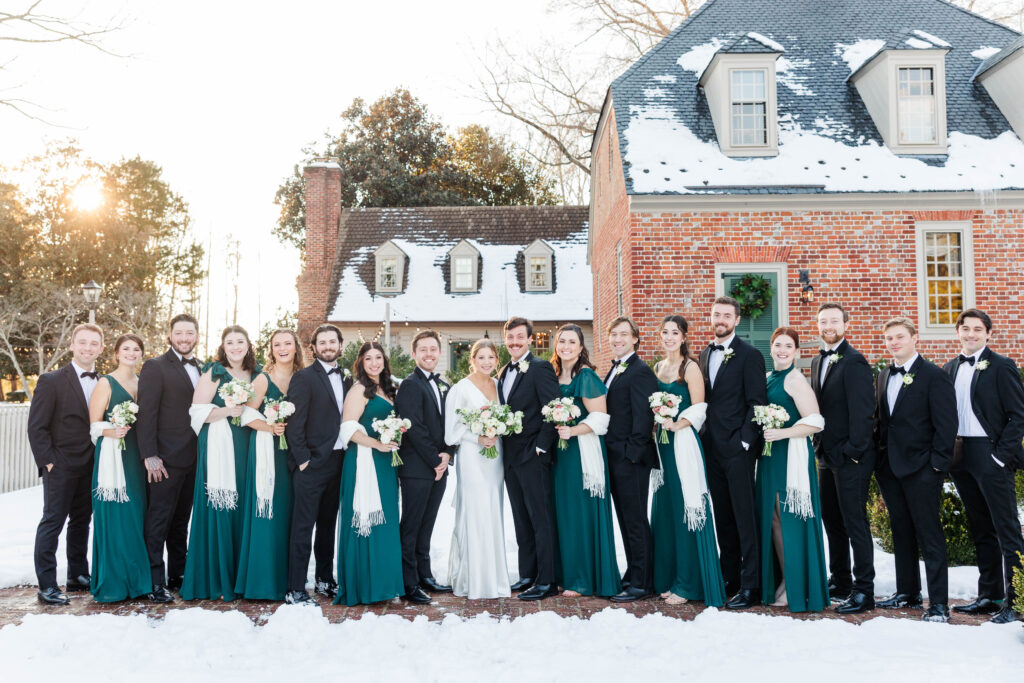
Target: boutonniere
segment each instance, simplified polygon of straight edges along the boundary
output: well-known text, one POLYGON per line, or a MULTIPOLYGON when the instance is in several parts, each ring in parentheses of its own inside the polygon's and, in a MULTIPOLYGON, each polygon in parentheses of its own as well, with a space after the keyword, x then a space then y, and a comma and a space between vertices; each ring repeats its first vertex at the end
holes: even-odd
POLYGON ((735 350, 730 347, 723 350, 723 364, 728 363, 732 359, 735 354, 735 350))
POLYGON ((448 390, 448 386, 444 384, 438 383, 438 387, 439 393, 443 396, 448 390))
POLYGON ((524 374, 527 373, 530 365, 530 362, 527 360, 522 360, 517 363, 518 371, 524 374))
POLYGON ((628 363, 621 363, 616 369, 614 374, 616 375, 616 376, 624 373, 628 365, 628 363))
POLYGON ((828 363, 830 366, 837 363, 844 357, 840 354, 836 354, 829 356, 828 363))
POLYGON ((903 375, 902 381, 904 386, 909 386, 913 383, 914 379, 914 373, 907 373, 903 375))
POLYGON ((343 371, 343 377, 346 379, 350 379, 352 378, 352 374, 350 370, 351 369, 345 368, 343 371))
POLYGON ((983 371, 989 367, 989 360, 978 360, 975 366, 975 372, 979 372, 983 371))

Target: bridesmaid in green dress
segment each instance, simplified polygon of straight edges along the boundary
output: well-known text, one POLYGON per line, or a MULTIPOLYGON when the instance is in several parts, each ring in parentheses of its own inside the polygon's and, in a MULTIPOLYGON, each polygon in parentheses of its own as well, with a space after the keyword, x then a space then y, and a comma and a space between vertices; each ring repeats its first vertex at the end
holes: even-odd
MULTIPOLYGON (((292 476, 287 466, 287 449, 280 448, 280 437, 284 434, 286 422, 269 424, 264 420, 254 420, 247 425, 253 430, 249 447, 243 508, 243 523, 238 571, 234 592, 247 599, 283 600, 287 589, 288 558, 292 503, 292 476), (256 446, 259 432, 269 432, 274 444, 273 495, 271 510, 260 512, 257 500, 256 473, 257 466, 256 446)), ((264 400, 287 400, 286 394, 292 375, 304 366, 302 350, 295 331, 279 328, 270 335, 267 365, 254 382, 255 396, 248 406, 262 413, 264 400)))
POLYGON ((821 611, 829 605, 818 480, 810 435, 821 430, 820 426, 796 423, 807 417, 810 421, 820 420, 818 405, 811 386, 800 371, 794 371, 794 364, 799 352, 799 340, 797 331, 786 327, 775 330, 771 339, 771 353, 775 369, 767 377, 767 402, 784 407, 790 416, 784 428, 765 430, 765 440, 771 444, 771 456, 758 458, 755 488, 760 521, 762 596, 763 603, 789 607, 790 612, 821 611), (787 500, 787 488, 797 491, 787 474, 790 439, 805 439, 807 450, 807 476, 802 487, 810 503, 810 514, 804 517, 792 510, 793 501, 787 500))
MULTIPOLYGON (((704 497, 705 519, 692 531, 686 517, 686 507, 674 450, 677 433, 691 429, 704 460, 704 452, 697 432, 687 419, 679 418, 660 427, 666 431, 668 443, 657 440, 664 482, 654 493, 651 511, 654 583, 655 589, 668 604, 677 605, 692 600, 704 601, 707 606, 721 607, 725 601, 725 591, 717 548, 710 496, 704 497)), ((705 385, 702 373, 690 353, 687 340, 688 322, 680 315, 670 315, 663 320, 660 334, 665 357, 654 366, 660 391, 681 396, 680 412, 704 402, 705 385)), ((707 491, 706 472, 702 488, 707 491)))
POLYGON ((404 594, 399 524, 398 478, 392 463, 398 444, 381 442, 372 427, 373 420, 386 418, 392 411, 396 392, 389 363, 382 346, 376 342, 366 342, 360 348, 353 366, 355 382, 345 396, 342 432, 352 431, 342 470, 337 560, 338 592, 333 604, 359 605, 389 600, 404 594), (384 520, 371 526, 368 535, 361 535, 354 521, 354 495, 357 483, 358 451, 360 447, 372 449, 372 459, 384 520), (356 420, 366 432, 352 429, 356 420))
POLYGON ((559 544, 559 580, 564 596, 594 595, 608 597, 621 592, 620 572, 617 564, 610 497, 607 458, 602 435, 607 431, 608 419, 605 397, 606 387, 594 371, 586 348, 582 329, 574 324, 565 324, 556 331, 556 351, 551 363, 559 379, 561 396, 572 397, 582 414, 576 425, 557 427, 559 437, 568 443, 567 448, 555 450, 552 486, 559 544), (581 439, 588 439, 597 449, 590 452, 598 456, 588 462, 581 451, 581 439))
MULTIPOLYGON (((93 519, 91 592, 96 602, 114 602, 146 595, 152 589, 148 556, 143 534, 143 523, 146 507, 146 474, 140 459, 136 434, 129 426, 103 430, 97 441, 92 484, 93 519), (124 438, 125 446, 120 453, 123 468, 126 500, 111 500, 112 495, 101 495, 99 484, 101 451, 106 440, 124 438)), ((114 344, 114 358, 118 364, 116 370, 100 379, 91 397, 89 409, 91 423, 110 422, 113 408, 124 402, 137 403, 138 381, 135 369, 142 359, 145 344, 135 334, 124 334, 114 344)))
POLYGON ((227 407, 217 391, 221 385, 235 379, 251 383, 260 371, 247 333, 241 326, 229 326, 222 332, 222 342, 212 363, 205 367, 194 394, 192 410, 211 403, 214 407, 209 412, 199 433, 197 467, 185 573, 180 594, 184 600, 221 598, 228 602, 238 597, 234 589, 240 552, 245 493, 244 489, 251 429, 236 425, 229 421, 233 445, 234 485, 235 500, 225 505, 211 503, 207 492, 209 426, 214 422, 241 416, 244 405, 227 407))

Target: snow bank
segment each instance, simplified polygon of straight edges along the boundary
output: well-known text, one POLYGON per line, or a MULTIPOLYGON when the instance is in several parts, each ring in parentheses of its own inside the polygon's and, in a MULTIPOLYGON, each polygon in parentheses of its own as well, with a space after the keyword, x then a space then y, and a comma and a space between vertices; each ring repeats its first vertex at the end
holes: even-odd
POLYGON ((885 46, 885 41, 881 39, 861 39, 852 44, 836 44, 836 54, 840 56, 847 64, 851 74, 855 72, 869 59, 885 46))
POLYGON ((724 43, 720 40, 714 37, 711 41, 693 47, 678 58, 677 63, 682 69, 699 74, 703 72, 711 61, 715 54, 724 43))
POLYGON ((749 32, 745 35, 751 39, 756 41, 768 48, 780 52, 785 52, 783 46, 779 43, 757 32, 749 32))
POLYGON ((971 53, 971 56, 980 60, 985 60, 1001 51, 1001 48, 993 47, 981 47, 971 53))
POLYGON ((935 46, 948 48, 952 47, 950 43, 931 34, 924 31, 916 29, 912 31, 914 34, 935 46))

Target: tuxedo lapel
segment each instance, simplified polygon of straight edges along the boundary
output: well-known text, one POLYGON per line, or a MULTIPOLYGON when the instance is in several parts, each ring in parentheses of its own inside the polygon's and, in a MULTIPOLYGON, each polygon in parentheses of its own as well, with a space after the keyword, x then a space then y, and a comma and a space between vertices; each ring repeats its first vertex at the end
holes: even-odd
POLYGON ((881 371, 879 376, 880 380, 879 391, 879 401, 884 405, 886 417, 891 417, 892 411, 888 401, 888 387, 889 377, 891 373, 888 366, 881 371))
POLYGON ((313 366, 313 371, 319 378, 330 400, 337 410, 341 410, 337 403, 337 399, 333 390, 329 377, 320 362, 315 360, 313 366))
POLYGON ((172 368, 172 373, 178 376, 184 380, 190 388, 194 390, 191 378, 185 368, 183 363, 172 349, 169 349, 165 354, 165 358, 172 368))
POLYGON ((88 418, 88 405, 86 401, 84 392, 82 388, 80 379, 77 374, 73 365, 69 363, 64 370, 64 375, 68 382, 71 393, 76 397, 73 401, 77 411, 88 418))
MULTIPOLYGON (((418 379, 422 387, 426 391, 430 401, 438 415, 442 415, 441 403, 437 397, 441 395, 440 388, 440 384, 438 384, 438 391, 436 395, 430 381, 417 369, 413 370, 413 375, 418 379)), ((443 401, 443 395, 441 400, 443 401)))
POLYGON ((819 354, 816 358, 812 358, 811 365, 811 378, 812 388, 816 395, 819 396, 821 391, 822 386, 819 380, 820 376, 820 367, 823 357, 819 354))
MULTIPOLYGON (((526 373, 520 370, 517 370, 517 374, 513 381, 512 386, 510 387, 506 401, 511 398, 522 381, 526 373)), ((532 354, 528 352, 519 362, 525 361, 528 363, 532 361, 532 354)))
MULTIPOLYGON (((820 389, 822 392, 831 378, 839 370, 838 365, 841 361, 837 359, 836 361, 832 362, 825 372, 824 382, 820 382, 820 389)), ((833 356, 829 356, 823 359, 819 353, 819 372, 815 374, 820 380, 820 362, 824 361, 827 362, 832 358, 836 358, 841 355, 848 345, 844 339, 836 349, 836 354, 833 356)))
POLYGON ((992 352, 987 346, 981 353, 973 368, 974 368, 971 379, 970 392, 971 408, 979 422, 985 430, 988 435, 993 433, 988 422, 982 412, 976 397, 977 386, 983 371, 978 370, 978 363, 985 361, 990 363, 992 352))
POLYGON ((902 403, 905 395, 913 384, 912 381, 910 386, 906 382, 904 378, 911 375, 915 375, 922 362, 924 362, 923 358, 919 356, 911 367, 907 369, 907 373, 901 377, 901 385, 899 389, 895 403, 889 415, 895 414, 896 411, 902 403))

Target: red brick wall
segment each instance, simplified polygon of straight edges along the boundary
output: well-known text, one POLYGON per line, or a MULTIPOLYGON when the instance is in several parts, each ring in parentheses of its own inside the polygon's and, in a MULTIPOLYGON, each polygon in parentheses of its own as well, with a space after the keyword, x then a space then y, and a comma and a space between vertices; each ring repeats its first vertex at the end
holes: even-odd
POLYGON ((341 171, 339 166, 320 163, 304 168, 305 190, 306 247, 302 274, 297 279, 299 305, 298 318, 298 332, 301 340, 305 341, 316 327, 327 319, 328 308, 333 302, 331 288, 333 267, 338 244, 341 203, 341 171))

